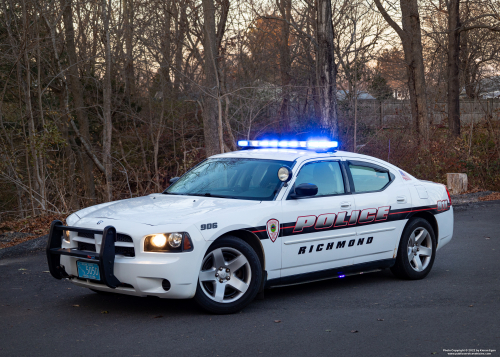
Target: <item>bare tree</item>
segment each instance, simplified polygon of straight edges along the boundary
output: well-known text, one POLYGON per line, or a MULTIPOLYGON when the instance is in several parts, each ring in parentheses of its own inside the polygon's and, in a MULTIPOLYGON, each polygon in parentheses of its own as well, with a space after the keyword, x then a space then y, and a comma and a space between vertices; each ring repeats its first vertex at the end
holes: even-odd
POLYGON ((111 44, 109 22, 110 22, 111 0, 107 1, 103 0, 102 5, 102 17, 105 40, 104 38, 105 58, 105 68, 103 86, 103 113, 104 123, 103 132, 103 165, 105 169, 106 187, 106 191, 107 201, 112 201, 113 197, 112 188, 112 161, 111 152, 112 130, 111 103, 112 88, 111 87, 111 44))
MULTIPOLYGON (((61 0, 61 7, 63 11, 64 28, 65 32, 66 47, 69 61, 68 74, 69 85, 79 126, 79 131, 86 142, 90 141, 89 123, 86 111, 83 97, 84 93, 80 78, 78 71, 78 63, 74 36, 73 15, 73 7, 72 0, 61 0)), ((91 203, 96 203, 96 198, 93 171, 93 166, 92 159, 87 155, 82 156, 82 174, 84 178, 85 192, 91 203)))
POLYGON ((336 95, 336 82, 337 68, 334 59, 334 49, 333 47, 334 39, 332 19, 332 11, 331 0, 317 0, 317 40, 318 44, 317 63, 317 80, 321 94, 320 98, 321 114, 321 124, 330 128, 330 133, 332 137, 336 138, 338 134, 337 100, 336 95))
POLYGON ((410 102, 412 115, 416 131, 425 145, 429 138, 429 120, 427 108, 427 100, 425 78, 425 71, 423 57, 423 52, 421 34, 421 28, 418 4, 418 0, 400 0, 400 4, 402 29, 389 14, 382 4, 380 0, 374 0, 379 11, 387 22, 399 36, 403 47, 408 75, 408 85, 410 97, 410 102))

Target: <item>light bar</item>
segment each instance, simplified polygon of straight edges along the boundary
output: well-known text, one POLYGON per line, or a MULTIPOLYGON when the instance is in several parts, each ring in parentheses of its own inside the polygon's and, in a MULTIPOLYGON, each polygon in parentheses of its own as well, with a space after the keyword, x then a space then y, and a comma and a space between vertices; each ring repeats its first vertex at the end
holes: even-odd
POLYGON ((299 141, 295 140, 280 140, 282 141, 274 140, 241 140, 237 143, 239 147, 246 148, 283 148, 306 149, 310 149, 314 150, 321 149, 325 150, 327 149, 338 148, 338 141, 318 140, 299 141))

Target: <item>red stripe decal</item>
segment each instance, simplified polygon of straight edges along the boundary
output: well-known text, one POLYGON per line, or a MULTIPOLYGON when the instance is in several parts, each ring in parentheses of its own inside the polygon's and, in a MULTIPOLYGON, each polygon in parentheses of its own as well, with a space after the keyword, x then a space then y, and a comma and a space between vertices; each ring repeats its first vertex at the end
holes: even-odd
POLYGON ((390 213, 390 215, 398 214, 407 213, 422 211, 429 210, 434 210, 437 208, 429 208, 425 209, 413 210, 401 212, 390 213))

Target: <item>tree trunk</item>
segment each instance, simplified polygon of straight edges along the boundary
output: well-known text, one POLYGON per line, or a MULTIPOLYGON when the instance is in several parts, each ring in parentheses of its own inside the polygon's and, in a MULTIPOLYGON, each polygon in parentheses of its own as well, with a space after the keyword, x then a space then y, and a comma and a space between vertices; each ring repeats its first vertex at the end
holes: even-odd
POLYGON ((429 122, 427 106, 425 75, 425 70, 423 60, 423 53, 421 37, 421 30, 417 0, 400 0, 403 29, 392 19, 384 8, 379 0, 374 0, 377 7, 380 12, 389 25, 396 31, 401 40, 403 47, 407 69, 411 111, 415 129, 419 135, 418 139, 420 144, 424 145, 428 142, 429 136, 429 122))
POLYGON ((334 59, 333 39, 334 39, 332 19, 331 0, 317 0, 317 40, 318 44, 317 61, 317 82, 319 87, 321 112, 320 125, 324 128, 328 128, 332 138, 338 138, 338 123, 337 108, 336 85, 337 68, 334 59))
POLYGON ((447 95, 448 109, 448 121, 450 136, 455 137, 460 136, 461 123, 460 120, 460 105, 459 100, 460 90, 459 67, 460 35, 458 29, 460 26, 459 0, 449 0, 447 4, 448 8, 448 52, 447 56, 448 83, 448 91, 447 95))
POLYGON ((126 52, 125 59, 125 95, 129 105, 133 100, 135 89, 134 65, 133 62, 133 37, 134 15, 133 0, 124 0, 124 32, 126 52))
POLYGON ((467 174, 463 173, 447 173, 447 186, 451 194, 459 194, 467 191, 468 185, 468 183, 467 174))
POLYGON ((204 19, 204 33, 203 44, 205 56, 203 66, 205 77, 205 86, 204 90, 206 93, 203 100, 203 110, 202 114, 203 118, 206 155, 208 157, 220 153, 224 151, 219 142, 218 121, 218 116, 219 112, 217 99, 219 92, 218 70, 217 55, 218 53, 216 35, 215 12, 214 0, 202 0, 204 19))
POLYGON ((179 91, 183 76, 182 75, 183 53, 183 45, 187 28, 187 24, 186 9, 187 6, 185 2, 177 2, 177 7, 176 36, 175 62, 174 85, 174 95, 177 96, 179 95, 179 91))
MULTIPOLYGON (((24 59, 26 71, 26 79, 24 87, 25 93, 25 103, 28 120, 29 144, 30 149, 33 162, 34 190, 39 197, 37 197, 41 207, 42 212, 45 212, 46 208, 45 179, 41 176, 41 172, 40 168, 42 159, 42 154, 39 152, 34 117, 32 105, 31 82, 31 65, 28 53, 28 48, 26 46, 23 54, 24 55, 24 59)), ((27 31, 29 30, 28 25, 30 21, 28 18, 28 12, 26 6, 25 1, 22 1, 22 11, 23 29, 26 40, 28 36, 27 31)))
POLYGON ((171 94, 171 80, 170 76, 171 54, 171 17, 172 19, 171 12, 172 2, 168 0, 163 4, 164 16, 163 33, 163 37, 161 42, 162 62, 160 72, 161 72, 161 76, 162 100, 165 101, 171 94))
POLYGON ((401 0, 402 19, 403 29, 408 33, 409 41, 405 46, 410 47, 411 58, 406 60, 411 69, 415 88, 415 99, 417 112, 415 118, 416 130, 422 138, 425 144, 429 138, 429 120, 428 116, 425 77, 425 69, 423 61, 423 51, 421 37, 421 29, 418 8, 418 4, 417 0, 401 0))
POLYGON ((104 119, 103 136, 103 164, 105 169, 106 185, 106 199, 108 202, 113 200, 112 189, 112 168, 111 147, 112 133, 111 110, 111 57, 110 38, 109 21, 111 6, 111 0, 107 4, 106 0, 103 0, 102 4, 103 8, 102 10, 104 27, 105 41, 105 71, 103 87, 103 115, 104 119))
POLYGON ((290 96, 291 74, 291 60, 289 43, 290 29, 289 23, 291 20, 291 0, 278 0, 278 5, 283 21, 281 21, 281 35, 279 39, 279 49, 280 71, 282 91, 282 100, 280 108, 280 126, 282 130, 286 132, 290 129, 290 96))
MULTIPOLYGON (((85 110, 84 97, 83 99, 84 91, 79 77, 75 42, 74 37, 73 15, 72 8, 72 0, 61 0, 61 5, 64 9, 63 14, 66 42, 66 47, 68 55, 69 65, 67 75, 74 104, 76 115, 78 121, 80 134, 84 137, 87 142, 90 142, 89 123, 87 114, 85 110)), ((88 155, 83 155, 82 173, 85 189, 85 196, 90 199, 90 204, 96 204, 95 186, 93 172, 93 161, 88 155)))

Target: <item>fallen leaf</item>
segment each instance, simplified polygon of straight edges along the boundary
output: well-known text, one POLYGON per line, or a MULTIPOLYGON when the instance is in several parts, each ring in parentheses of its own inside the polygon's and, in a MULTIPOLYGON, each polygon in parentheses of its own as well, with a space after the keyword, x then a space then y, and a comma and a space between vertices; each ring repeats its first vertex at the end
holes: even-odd
POLYGON ((434 355, 438 353, 437 352, 433 352, 430 354, 434 355))
POLYGON ((324 330, 327 332, 331 332, 331 330, 327 329, 328 330, 324 330))
POLYGON ((76 304, 71 306, 75 307, 80 307, 80 305, 76 304))
POLYGON ((108 311, 101 311, 101 314, 108 314, 108 311))
POLYGON ((353 333, 357 333, 360 331, 356 330, 352 330, 349 332, 353 333))
POLYGON ((281 323, 281 320, 274 320, 275 323, 281 323))
POLYGON ((469 305, 469 307, 473 307, 475 305, 469 305))
POLYGON ((160 318, 164 317, 161 315, 159 315, 154 317, 152 318, 160 318))
POLYGON ((384 321, 384 319, 377 319, 377 321, 384 321))
POLYGON ((21 270, 28 270, 24 268, 21 268, 17 270, 23 271, 21 270))
POLYGON ((42 273, 50 273, 50 271, 42 271, 42 273))

